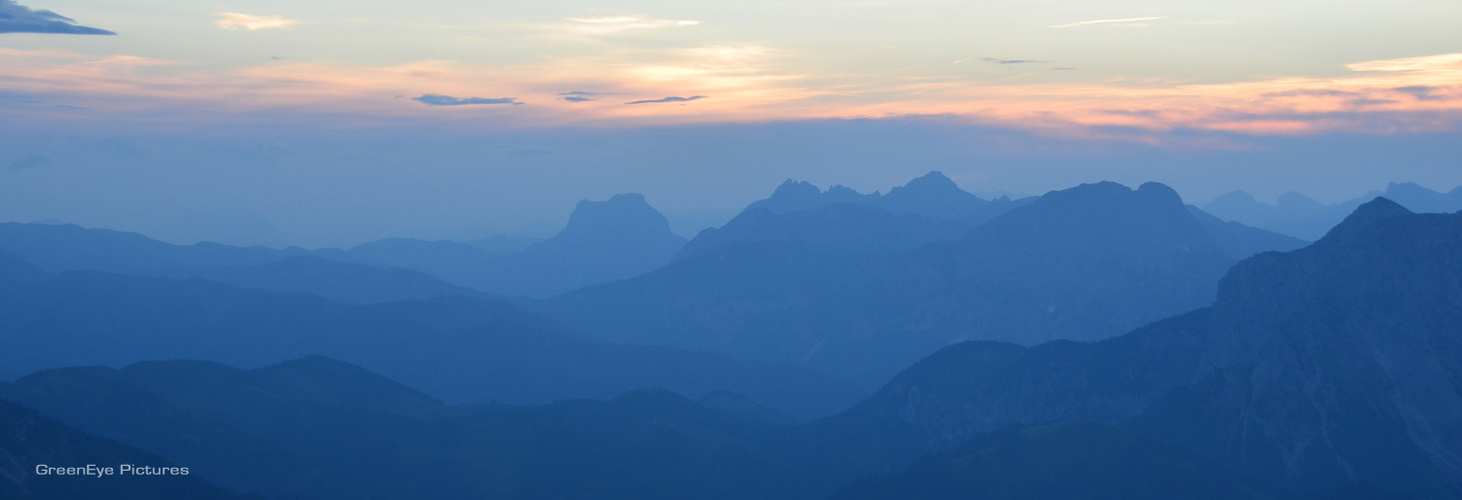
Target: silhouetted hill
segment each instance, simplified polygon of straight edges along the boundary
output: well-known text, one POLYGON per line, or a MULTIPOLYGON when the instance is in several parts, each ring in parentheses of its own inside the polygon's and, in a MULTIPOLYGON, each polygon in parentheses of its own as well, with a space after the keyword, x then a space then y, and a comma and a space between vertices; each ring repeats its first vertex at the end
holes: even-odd
POLYGON ((1456 457, 1462 450, 1462 390, 1451 382, 1462 376, 1462 263, 1462 214, 1418 215, 1382 198, 1364 205, 1317 243, 1289 253, 1263 253, 1246 260, 1227 273, 1213 307, 1161 321, 1117 338, 1091 343, 1056 342, 1030 347, 974 341, 945 348, 898 375, 878 393, 850 411, 811 425, 822 436, 870 434, 875 437, 835 449, 876 458, 863 467, 888 468, 930 450, 949 450, 970 437, 1008 425, 1083 419, 1123 424, 1154 439, 1175 444, 1231 470, 1315 492, 1321 498, 1455 498, 1462 484, 1456 457), (887 429, 897 438, 880 439, 866 429, 887 429))
POLYGON ((1225 221, 1191 205, 1187 205, 1189 212, 1205 231, 1215 239, 1225 253, 1233 257, 1244 258, 1267 251, 1289 251, 1304 247, 1309 243, 1300 239, 1274 232, 1247 226, 1237 222, 1225 221))
POLYGON ((492 298, 490 294, 450 284, 422 273, 402 268, 380 269, 365 265, 327 260, 314 257, 298 256, 255 265, 193 269, 168 269, 161 271, 159 275, 180 279, 199 278, 240 287, 280 293, 305 293, 345 302, 367 304, 406 300, 425 300, 456 295, 492 298))
POLYGON ((486 296, 481 292, 456 286, 417 272, 404 269, 381 269, 365 265, 336 249, 309 251, 297 247, 281 250, 258 247, 245 248, 209 243, 181 246, 153 240, 139 234, 64 225, 21 224, 0 224, 0 247, 15 253, 49 272, 94 271, 141 276, 166 276, 181 279, 197 277, 242 287, 284 293, 308 293, 339 301, 369 303, 402 300, 420 300, 453 295, 486 296))
POLYGON ((301 249, 286 251, 257 247, 242 248, 212 243, 200 243, 186 246, 174 245, 150 239, 140 234, 98 229, 90 229, 68 224, 63 225, 0 223, 0 247, 19 255, 42 269, 53 273, 72 270, 89 270, 138 275, 153 275, 164 268, 199 268, 263 264, 280 259, 282 253, 307 253, 301 249))
POLYGON ((0 400, 0 456, 0 498, 19 500, 113 499, 120 500, 182 500, 235 499, 240 497, 206 482, 190 468, 188 475, 147 475, 123 474, 119 469, 122 464, 138 467, 171 468, 185 466, 128 446, 89 435, 64 426, 34 411, 0 400), (103 476, 71 475, 38 475, 35 468, 41 465, 65 468, 95 466, 112 469, 112 474, 103 476))
POLYGON ((512 239, 477 242, 481 246, 497 241, 499 247, 523 246, 522 250, 503 254, 465 243, 392 238, 365 243, 344 251, 336 249, 307 250, 295 247, 279 250, 261 247, 235 247, 207 242, 183 247, 153 240, 139 234, 77 227, 73 225, 0 224, 0 248, 8 249, 51 273, 83 270, 142 276, 199 277, 245 287, 284 293, 310 293, 345 302, 372 302, 432 298, 458 294, 480 296, 489 294, 545 297, 584 286, 636 276, 665 265, 686 242, 672 233, 665 218, 647 204, 640 194, 623 194, 602 202, 581 201, 563 231, 553 238, 530 243, 512 239))
MULTIPOLYGON (((716 390, 729 390, 801 418, 821 417, 846 407, 863 392, 857 387, 807 370, 736 362, 724 355, 665 348, 608 345, 584 340, 502 303, 463 297, 366 305, 338 304, 308 295, 281 295, 241 289, 197 279, 183 281, 88 272, 68 272, 38 282, 0 281, 0 296, 12 298, 0 304, 0 363, 7 377, 49 367, 83 365, 119 366, 142 360, 199 359, 255 367, 290 357, 323 354, 354 362, 450 401, 498 400, 528 404, 580 397, 607 398, 641 387, 663 387, 695 397, 716 390)), ((21 263, 0 267, 0 274, 35 274, 21 263)))
POLYGON ((381 267, 411 269, 460 286, 466 286, 474 277, 493 274, 501 264, 501 256, 468 244, 444 240, 432 241, 404 238, 388 238, 358 245, 347 250, 346 254, 351 258, 381 267))
POLYGON ((486 237, 469 240, 461 242, 494 254, 501 255, 516 253, 526 249, 533 244, 544 240, 540 238, 516 236, 504 234, 496 234, 486 237))
POLYGON ((979 436, 954 451, 921 459, 899 473, 855 482, 837 490, 832 499, 979 499, 1002 500, 1070 499, 1156 500, 1183 499, 1239 500, 1290 497, 1278 489, 1231 473, 1187 450, 1154 441, 1129 430, 1097 423, 1066 422, 1021 428, 1010 428, 979 436))
POLYGON ((1165 317, 1203 307, 1212 302, 1219 278, 1230 265, 1256 251, 1295 248, 1296 240, 1196 216, 1168 187, 1150 183, 1135 191, 1111 182, 1054 192, 974 228, 957 239, 899 252, 887 239, 915 231, 886 214, 848 204, 825 206, 826 212, 798 212, 780 215, 752 209, 723 229, 706 232, 686 248, 687 257, 646 276, 571 292, 544 302, 524 305, 586 333, 611 341, 715 350, 746 358, 800 364, 868 384, 878 384, 920 358, 950 343, 973 339, 1004 340, 1028 345, 1054 339, 1090 340, 1110 337, 1165 317), (872 256, 846 249, 860 241, 882 239, 889 252, 872 256), (863 211, 856 220, 885 222, 835 224, 838 215, 854 214, 863 211))
POLYGON ((632 392, 606 402, 580 400, 530 408, 502 405, 446 406, 358 368, 326 359, 312 358, 249 371, 196 362, 143 363, 122 369, 76 368, 40 372, 0 387, 3 397, 30 403, 63 420, 190 464, 199 475, 236 489, 273 498, 358 498, 510 498, 810 498, 826 491, 809 487, 804 466, 790 459, 781 448, 790 429, 739 420, 664 391, 632 392))

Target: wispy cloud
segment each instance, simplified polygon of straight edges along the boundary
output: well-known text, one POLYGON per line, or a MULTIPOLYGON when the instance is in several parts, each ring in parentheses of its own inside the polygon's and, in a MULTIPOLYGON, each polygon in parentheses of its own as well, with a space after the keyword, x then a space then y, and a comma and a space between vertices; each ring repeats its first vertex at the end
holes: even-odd
POLYGON ((1297 76, 1202 84, 1165 80, 1048 81, 1043 83, 922 80, 854 86, 777 72, 756 47, 704 47, 673 52, 674 60, 605 69, 570 61, 506 68, 446 61, 425 61, 395 66, 360 66, 274 61, 226 73, 205 73, 188 66, 128 56, 99 57, 62 51, 0 48, 1 103, 9 120, 72 122, 104 116, 120 122, 169 127, 182 123, 291 120, 341 120, 362 126, 451 121, 483 127, 572 124, 677 123, 842 118, 872 118, 932 114, 1033 129, 1074 131, 1121 127, 1137 130, 1208 129, 1258 134, 1317 133, 1335 131, 1391 133, 1462 129, 1462 54, 1351 63, 1352 74, 1323 77, 1297 76), (498 113, 445 113, 443 106, 475 107, 515 108, 510 121, 498 113), (50 108, 52 102, 91 108, 84 116, 50 108), (400 97, 401 89, 433 89, 436 94, 400 97), (517 98, 466 97, 484 90, 517 98), (612 105, 587 105, 564 98, 596 99, 612 105), (565 84, 595 90, 564 92, 565 84), (616 93, 620 99, 595 96, 616 93), (514 106, 526 100, 534 106, 514 106))
POLYGON ((299 24, 297 20, 286 19, 278 15, 270 16, 257 16, 239 13, 225 12, 214 13, 216 25, 223 29, 230 30, 242 30, 254 31, 266 29, 284 29, 299 24))
POLYGON ((1398 87, 1392 90, 1409 95, 1418 100, 1427 101, 1435 101, 1448 99, 1446 96, 1437 94, 1441 89, 1432 86, 1417 85, 1398 87))
POLYGON ((1003 65, 1032 64, 1042 64, 1047 63, 1050 61, 1015 59, 1004 59, 985 57, 980 59, 981 61, 994 64, 1003 65))
POLYGON ((13 0, 0 0, 0 33, 39 33, 62 34, 105 35, 115 35, 116 33, 107 30, 78 25, 75 20, 55 13, 48 10, 33 10, 28 7, 20 5, 13 0))
POLYGON ((642 100, 624 103, 628 105, 646 104, 661 103, 684 102, 697 100, 706 98, 708 96, 702 96, 682 97, 672 96, 658 99, 642 100))
POLYGON ((695 26, 701 23, 694 20, 675 20, 657 19, 638 16, 614 16, 610 17, 572 18, 564 19, 570 22, 569 30, 576 33, 588 35, 612 35, 632 31, 684 27, 695 26))
POLYGON ((1131 24, 1166 19, 1166 16, 1156 16, 1152 17, 1127 18, 1119 19, 1107 19, 1082 21, 1065 24, 1048 26, 1051 28, 1068 28, 1095 25, 1104 24, 1131 24))
POLYGON ((483 98, 479 97, 459 98, 437 94, 427 94, 411 99, 432 106, 450 106, 473 105, 498 105, 502 104, 519 105, 526 104, 519 101, 515 98, 483 98))
POLYGON ((596 96, 611 95, 612 93, 577 91, 556 94, 564 101, 577 103, 580 102, 585 102, 594 101, 596 96))
POLYGON ((1371 72, 1369 71, 1384 72, 1462 72, 1462 53, 1451 53, 1437 55, 1363 62, 1347 64, 1346 68, 1354 71, 1371 72))

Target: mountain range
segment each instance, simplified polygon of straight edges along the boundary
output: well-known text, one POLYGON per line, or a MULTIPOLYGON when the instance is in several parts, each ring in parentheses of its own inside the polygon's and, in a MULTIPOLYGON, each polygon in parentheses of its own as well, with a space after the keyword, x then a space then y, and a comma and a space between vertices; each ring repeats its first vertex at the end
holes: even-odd
MULTIPOLYGON (((752 206, 721 229, 703 231, 666 267, 636 278, 584 288, 543 301, 519 303, 524 307, 605 341, 720 351, 742 358, 801 365, 865 384, 877 384, 919 358, 951 343, 978 338, 1032 344, 1054 339, 1094 340, 1109 337, 1164 317, 1201 307, 1212 301, 1220 277, 1231 264, 1258 251, 1295 249, 1303 241, 1217 220, 1185 205, 1173 190, 1153 182, 1134 190, 1110 182, 1051 192, 970 228, 912 213, 896 215, 866 203, 837 201, 815 206, 809 211, 772 212, 801 207, 791 195, 771 197, 791 200, 752 206)), ((840 200, 853 196, 832 189, 822 197, 840 200)))
MULTIPOLYGON (((147 362, 121 368, 72 368, 41 371, 0 386, 0 398, 31 407, 69 426, 198 468, 199 477, 235 491, 271 498, 479 498, 684 498, 1134 498, 1343 499, 1456 498, 1462 487, 1455 456, 1462 451, 1462 390, 1450 382, 1462 375, 1457 356, 1462 337, 1462 214, 1415 214, 1382 198, 1364 205, 1321 240, 1300 250, 1252 255, 1227 272, 1212 305, 1097 342, 1055 341, 1033 346, 977 340, 946 347, 898 374, 873 396, 839 415, 795 426, 774 425, 715 410, 665 391, 636 391, 605 401, 568 401, 547 405, 450 405, 358 367, 315 356, 249 370, 193 361, 147 362)), ((46 274, 12 269, 6 279, 38 280, 46 274)))
POLYGON ((1390 183, 1384 191, 1372 192, 1360 197, 1338 203, 1327 205, 1295 192, 1289 192, 1280 196, 1274 205, 1258 202, 1252 195, 1241 190, 1222 195, 1203 206, 1204 210, 1228 221, 1234 221, 1310 241, 1316 240, 1341 221, 1361 204, 1382 196, 1415 212, 1446 213, 1462 210, 1462 185, 1445 194, 1425 188, 1414 183, 1390 183))
POLYGON ((665 265, 686 242, 670 232, 666 219, 647 204, 640 194, 623 194, 602 202, 580 201, 563 231, 548 240, 529 240, 504 236, 464 242, 392 238, 360 244, 347 250, 290 248, 238 247, 205 242, 192 245, 171 245, 139 234, 55 224, 0 223, 0 248, 13 252, 49 272, 84 270, 142 276, 164 276, 182 279, 197 278, 244 287, 284 293, 308 293, 344 302, 365 303, 428 299, 458 295, 492 298, 518 295, 544 297, 588 285, 632 277, 665 265))
POLYGON ((280 294, 238 288, 199 279, 179 280, 74 270, 52 275, 9 253, 0 254, 0 346, 0 364, 10 377, 49 367, 85 365, 121 366, 142 360, 201 359, 241 366, 259 366, 299 356, 325 354, 365 366, 451 401, 549 402, 569 398, 607 398, 640 387, 664 387, 694 397, 720 390, 735 392, 803 420, 841 410, 865 392, 857 386, 802 369, 738 362, 724 355, 666 348, 612 345, 590 341, 502 302, 459 296, 422 301, 403 301, 369 305, 343 304, 304 294, 280 294))
MULTIPOLYGON (((1036 498, 1444 499, 1462 492, 1462 309, 1462 214, 1416 213, 1382 196, 1361 204, 1312 243, 1213 216, 1161 185, 1088 184, 1023 200, 980 200, 935 172, 881 195, 789 182, 730 221, 685 243, 638 194, 581 203, 563 233, 512 253, 460 243, 389 239, 342 251, 166 245, 138 235, 68 226, 0 224, 0 381, 0 488, 6 498, 233 498, 238 494, 269 498, 1036 498), (185 482, 59 482, 30 473, 35 461, 169 463, 198 471, 185 482), (431 275, 473 276, 451 266, 506 266, 574 290, 561 294, 546 286, 508 298, 431 275), (583 265, 549 272, 555 262, 583 265)), ((1395 191, 1444 209, 1448 200, 1394 184, 1395 191)))
POLYGON ((565 228, 552 238, 532 243, 517 252, 499 254, 465 243, 403 239, 390 239, 362 244, 344 252, 350 257, 379 266, 411 269, 460 286, 507 296, 547 297, 585 286, 633 277, 664 266, 685 244, 685 240, 671 232, 667 219, 647 203, 641 194, 618 194, 603 202, 580 201, 571 215, 565 228))

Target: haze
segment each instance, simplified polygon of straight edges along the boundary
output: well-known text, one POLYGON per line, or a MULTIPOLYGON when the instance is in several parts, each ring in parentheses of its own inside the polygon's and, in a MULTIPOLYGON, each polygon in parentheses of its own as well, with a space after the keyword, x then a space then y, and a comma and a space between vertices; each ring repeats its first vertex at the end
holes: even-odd
POLYGON ((243 244, 343 246, 384 237, 465 238, 501 232, 548 236, 561 226, 576 201, 639 191, 686 236, 722 220, 788 178, 871 191, 887 189, 930 170, 942 170, 967 191, 1035 194, 1093 181, 1164 182, 1195 204, 1240 188, 1270 202, 1289 190, 1334 203, 1407 180, 1442 192, 1462 183, 1457 125, 1462 114, 1462 6, 1454 2, 951 2, 629 2, 611 5, 564 1, 489 6, 478 3, 260 2, 221 4, 63 0, 0 6, 68 17, 0 28, 0 166, 0 220, 27 222, 49 220, 136 231, 177 243, 211 240, 243 244))

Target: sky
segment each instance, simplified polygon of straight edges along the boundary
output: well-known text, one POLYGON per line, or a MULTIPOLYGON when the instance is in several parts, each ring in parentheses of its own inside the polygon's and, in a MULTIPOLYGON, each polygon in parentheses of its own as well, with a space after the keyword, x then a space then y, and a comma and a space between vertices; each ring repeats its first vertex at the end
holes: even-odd
POLYGON ((1290 190, 1333 203, 1404 180, 1445 192, 1462 182, 1462 3, 1451 1, 812 1, 588 2, 563 0, 496 5, 479 2, 235 2, 0 0, 0 204, 0 220, 66 222, 136 231, 170 241, 345 246, 381 237, 466 238, 499 232, 550 235, 577 201, 639 191, 687 231, 765 196, 785 178, 883 191, 930 170, 941 170, 969 191, 1038 193, 1101 180, 1168 183, 1195 204, 1239 188, 1269 201, 1290 190))

